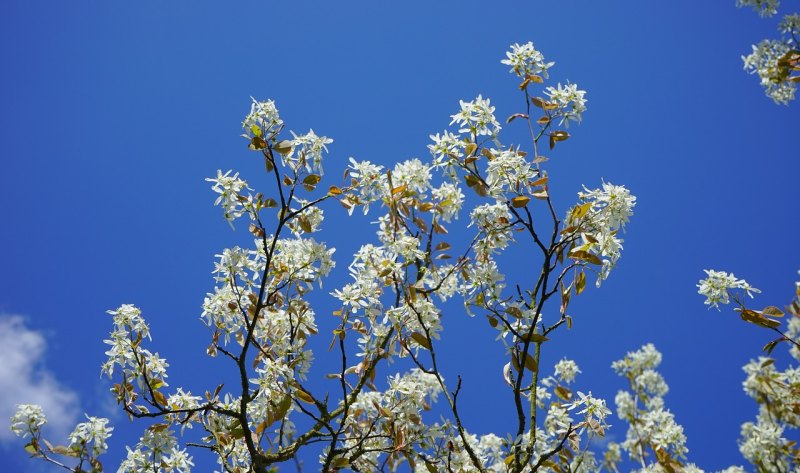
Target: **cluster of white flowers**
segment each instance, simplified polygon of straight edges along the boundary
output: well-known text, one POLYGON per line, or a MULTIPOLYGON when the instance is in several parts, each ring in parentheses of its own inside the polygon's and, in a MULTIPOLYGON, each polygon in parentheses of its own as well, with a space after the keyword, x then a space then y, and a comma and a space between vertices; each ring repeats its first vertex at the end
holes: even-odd
POLYGON ((137 473, 145 471, 156 471, 164 473, 189 473, 194 465, 192 457, 185 450, 178 448, 176 439, 173 433, 166 424, 157 424, 146 429, 135 449, 127 448, 127 456, 118 469, 118 473, 137 473))
POLYGON ((206 181, 214 183, 212 190, 220 194, 213 205, 220 205, 223 209, 224 217, 233 228, 233 221, 241 216, 252 207, 252 196, 241 194, 246 190, 253 190, 248 187, 246 182, 238 177, 238 173, 231 175, 232 171, 229 170, 223 174, 221 170, 217 170, 217 178, 206 178, 206 181))
POLYGON ((79 423, 69 436, 70 443, 69 447, 76 452, 81 452, 86 451, 91 452, 91 456, 96 457, 107 451, 107 446, 106 440, 111 436, 112 427, 107 426, 109 420, 105 418, 92 417, 87 415, 87 422, 79 423))
POLYGON ((569 121, 572 120, 580 123, 582 119, 582 115, 586 110, 586 99, 584 98, 586 91, 578 89, 576 84, 568 83, 565 87, 558 83, 556 88, 552 87, 547 87, 546 92, 551 103, 555 104, 557 107, 555 114, 561 118, 561 122, 569 127, 569 121))
POLYGON ((116 366, 121 367, 124 377, 130 382, 135 380, 139 389, 156 389, 161 386, 167 386, 166 380, 168 363, 156 353, 141 347, 141 341, 145 338, 150 339, 149 328, 141 315, 141 310, 131 304, 124 304, 115 310, 106 312, 113 316, 114 322, 114 329, 110 334, 110 338, 103 341, 112 347, 105 353, 108 357, 107 361, 102 365, 102 372, 111 378, 116 366))
POLYGON ((445 182, 437 188, 432 189, 431 193, 433 197, 437 201, 436 210, 444 222, 450 222, 453 218, 457 219, 464 202, 465 197, 459 185, 455 183, 445 182))
POLYGON ((784 40, 772 40, 766 39, 752 46, 752 52, 746 56, 742 56, 745 70, 752 74, 758 75, 767 95, 778 104, 787 104, 795 98, 796 86, 794 82, 781 79, 778 61, 792 49, 790 44, 784 40))
POLYGON ((794 13, 785 15, 779 24, 779 28, 780 32, 784 34, 793 37, 797 37, 800 33, 800 14, 794 13))
POLYGON ((784 430, 781 426, 760 417, 758 423, 748 422, 742 425, 739 446, 739 450, 746 459, 755 465, 764 465, 763 471, 770 473, 778 473, 788 471, 795 471, 790 468, 789 458, 786 454, 791 441, 783 437, 784 430))
POLYGON ((291 168, 296 172, 303 166, 308 173, 315 172, 322 175, 322 168, 323 152, 328 153, 327 145, 334 142, 331 138, 316 135, 313 130, 309 130, 309 132, 303 135, 298 135, 291 131, 294 138, 291 141, 291 151, 281 155, 285 164, 291 168))
POLYGON ((589 392, 588 394, 578 391, 576 399, 567 405, 568 410, 576 410, 576 413, 585 415, 585 424, 595 427, 591 431, 604 431, 608 426, 605 419, 612 413, 606 406, 605 400, 595 397, 589 392))
POLYGON ((491 106, 490 99, 483 99, 480 94, 477 98, 472 101, 460 101, 461 110, 457 113, 451 116, 452 120, 449 125, 457 124, 460 128, 459 133, 469 133, 475 136, 487 135, 491 137, 496 137, 501 128, 494 115, 495 107, 491 106))
POLYGON ((270 275, 276 278, 273 284, 277 286, 280 282, 304 282, 309 289, 314 282, 321 281, 322 277, 327 276, 336 263, 333 259, 335 248, 328 249, 324 243, 318 242, 312 238, 287 238, 278 240, 276 244, 276 250, 273 256, 270 268, 270 275))
MULTIPOLYGON (((419 299, 411 304, 405 304, 395 308, 392 308, 386 311, 386 318, 389 320, 398 328, 398 333, 403 328, 411 333, 415 332, 423 336, 426 328, 432 339, 439 339, 443 328, 441 322, 441 312, 431 301, 423 299, 419 299)), ((408 342, 410 346, 418 347, 420 344, 416 340, 412 339, 408 342)))
POLYGON ((486 171, 486 183, 489 188, 489 194, 499 200, 505 200, 507 193, 514 194, 523 194, 530 191, 529 183, 538 176, 537 170, 533 168, 531 162, 527 160, 524 154, 513 150, 492 150, 493 159, 489 161, 486 171))
POLYGON ((749 7, 756 11, 761 17, 769 17, 775 15, 780 5, 780 0, 736 0, 736 5, 738 8, 749 7))
POLYGON ((475 225, 481 233, 481 238, 477 246, 479 253, 488 255, 496 251, 504 249, 513 240, 512 229, 510 225, 510 214, 506 205, 498 202, 494 204, 485 204, 475 207, 470 215, 471 219, 470 226, 475 225))
MULTIPOLYGON (((787 331, 786 329, 785 335, 789 338, 796 341, 800 341, 800 317, 791 317, 788 321, 787 331)), ((797 360, 800 361, 800 349, 796 345, 792 344, 790 347, 790 355, 797 360)), ((798 293, 800 294, 800 289, 798 289, 798 293)))
POLYGON ((389 191, 386 177, 383 173, 383 167, 379 165, 375 165, 368 161, 356 161, 352 156, 349 160, 351 164, 348 167, 349 174, 358 184, 358 192, 357 201, 350 201, 349 213, 351 214, 356 204, 362 205, 364 215, 368 213, 370 203, 381 200, 385 194, 389 191))
POLYGON ((740 290, 752 298, 754 293, 759 293, 760 291, 752 286, 744 280, 738 279, 731 273, 727 273, 723 271, 708 270, 704 270, 707 275, 707 278, 700 280, 697 286, 699 288, 698 293, 706 297, 705 304, 711 307, 716 307, 719 311, 719 304, 728 304, 730 301, 730 295, 729 291, 736 290, 740 290))
POLYGON ((569 384, 574 381, 578 373, 582 373, 575 362, 565 358, 556 363, 554 370, 555 370, 555 375, 561 382, 569 384))
POLYGON ((445 130, 442 134, 429 135, 433 143, 427 146, 433 158, 434 168, 445 168, 445 174, 451 177, 457 176, 454 166, 454 162, 458 162, 464 155, 465 144, 460 136, 445 130))
POLYGON ((416 158, 397 163, 392 172, 392 185, 396 188, 404 185, 408 190, 412 190, 419 193, 422 193, 429 189, 431 177, 430 168, 422 163, 419 159, 416 158))
POLYGON ((22 404, 17 406, 17 410, 10 420, 10 429, 16 435, 23 438, 29 436, 38 437, 41 427, 48 422, 41 406, 33 404, 22 404))
MULTIPOLYGON (((663 396, 668 392, 668 387, 664 379, 656 370, 662 359, 661 353, 651 344, 646 344, 639 350, 627 354, 624 358, 613 363, 612 367, 617 373, 628 380, 631 391, 619 391, 615 399, 618 417, 630 424, 626 439, 622 444, 613 446, 614 451, 621 449, 627 451, 631 458, 641 462, 647 461, 646 451, 650 449, 659 450, 674 460, 684 457, 688 450, 685 445, 686 439, 682 428, 675 420, 673 414, 664 408, 663 396), (639 407, 639 402, 643 402, 643 408, 639 407)), ((618 452, 609 456, 619 459, 618 452)))
POLYGON ((623 240, 617 237, 619 230, 624 230, 625 225, 633 214, 636 198, 623 186, 619 186, 604 182, 601 189, 590 190, 584 187, 585 192, 579 192, 580 203, 569 212, 567 221, 580 232, 583 243, 572 251, 579 256, 580 252, 593 254, 602 261, 602 267, 596 282, 599 288, 602 280, 606 279, 621 255, 622 245, 623 240))
MULTIPOLYGON (((422 412, 427 410, 441 392, 441 387, 435 375, 426 373, 415 368, 402 375, 398 374, 387 379, 389 388, 382 392, 372 391, 362 391, 350 407, 351 415, 347 418, 348 430, 352 432, 351 440, 345 441, 344 445, 346 449, 358 446, 361 453, 353 464, 360 471, 377 471, 381 456, 393 439, 397 445, 400 435, 402 448, 422 444, 427 445, 432 437, 442 435, 441 430, 438 426, 427 427, 421 420, 422 412), (390 435, 373 435, 377 432, 390 432, 390 435)), ((326 450, 321 457, 321 462, 328 455, 326 450)))
MULTIPOLYGON (((514 209, 548 179, 536 159, 529 161, 525 152, 498 143, 500 127, 489 99, 479 96, 473 101, 460 101, 460 111, 450 117, 459 130, 431 136, 432 166, 415 158, 400 162, 391 169, 350 158, 348 186, 332 186, 323 199, 337 199, 351 212, 360 204, 365 214, 374 201, 387 211, 376 219, 379 244, 361 246, 349 268, 353 281, 330 293, 341 302, 334 341, 357 338, 359 361, 349 361, 331 378, 340 378, 345 397, 331 410, 327 398, 315 397, 301 387, 314 357, 305 340, 318 333, 315 312, 304 296, 334 268, 333 250, 308 236, 319 230, 325 216, 315 200, 300 199, 293 191, 317 187, 321 179, 323 156, 332 140, 313 131, 281 141, 278 136, 285 127, 273 100, 255 101, 242 125, 253 150, 264 150, 268 173, 288 171, 281 184, 292 191, 282 193, 275 234, 266 233, 259 211, 276 207, 275 200, 252 195, 246 182, 231 170, 208 179, 227 222, 249 214, 254 248, 228 248, 219 253, 212 273, 217 287, 203 301, 201 318, 213 333, 209 354, 220 352, 247 366, 241 373, 242 397, 207 393, 204 399, 180 388, 170 394, 159 390, 166 385, 168 362, 142 345, 151 333, 138 308, 126 304, 109 313, 115 318, 102 373, 124 379, 111 390, 132 416, 161 417, 161 423, 150 425, 119 467, 119 473, 146 471, 188 473, 194 461, 179 445, 173 430, 199 424, 208 435, 202 439, 217 455, 224 471, 250 471, 255 461, 245 441, 258 436, 256 449, 279 450, 298 437, 290 414, 308 403, 330 422, 342 422, 337 434, 326 424, 334 441, 321 457, 335 469, 351 466, 360 472, 395 467, 394 461, 407 461, 415 471, 474 471, 479 462, 487 472, 507 471, 514 454, 525 454, 524 470, 563 448, 565 453, 543 465, 549 468, 557 463, 577 473, 600 468, 592 453, 579 447, 580 439, 604 434, 610 412, 603 400, 568 387, 581 371, 575 362, 564 358, 555 364, 553 375, 538 382, 539 349, 547 331, 535 299, 552 295, 547 283, 526 295, 518 288, 519 297, 502 297, 506 279, 495 259, 513 240, 513 232, 525 225, 514 209), (489 319, 512 358, 506 373, 516 369, 515 395, 548 412, 543 425, 520 425, 521 435, 504 439, 492 434, 476 436, 447 420, 430 425, 421 418, 445 388, 434 354, 433 343, 443 331, 442 313, 432 294, 444 301, 459 293, 467 306, 494 314, 489 319), (451 244, 438 239, 449 232, 443 225, 457 219, 466 199, 457 176, 465 171, 467 184, 490 201, 472 209, 469 224, 478 233, 465 250, 450 254, 451 244), (418 368, 389 378, 382 392, 374 383, 376 362, 410 354, 418 368), (430 172, 442 167, 450 179, 435 188, 430 172), (523 360, 520 348, 524 335, 538 347, 523 360), (527 387, 519 385, 533 372, 537 373, 527 387), (231 341, 253 350, 237 352, 231 341)), ((635 198, 623 187, 604 183, 602 188, 579 193, 581 212, 568 245, 583 239, 582 250, 603 264, 602 280, 619 257, 622 242, 616 236, 632 214, 635 198)), ((618 395, 630 417, 645 423, 648 441, 657 447, 681 456, 681 429, 658 402, 668 389, 655 369, 634 366, 645 354, 628 363, 631 384, 638 397, 618 395), (638 410, 638 399, 652 412, 638 410)), ((531 43, 512 45, 503 62, 525 80, 523 87, 547 77, 551 63, 531 43)), ((559 116, 562 124, 580 120, 586 108, 585 92, 571 84, 548 87, 547 120, 559 116)), ((90 417, 70 434, 70 448, 96 456, 105 452, 111 431, 106 419, 90 417)), ((45 416, 37 406, 23 405, 11 422, 17 435, 38 435, 45 416)), ((313 443, 326 436, 317 425, 309 438, 313 443)), ((551 245, 557 245, 559 225, 555 217, 555 230, 551 245)), ((455 404, 455 392, 448 393, 448 402, 455 404)))
POLYGON ((800 384, 800 367, 790 367, 783 371, 777 370, 773 359, 760 356, 758 360, 752 360, 743 367, 746 377, 743 383, 743 388, 746 394, 762 404, 762 410, 758 416, 766 422, 771 422, 777 424, 785 424, 800 428, 800 417, 797 410, 798 405, 797 388, 800 384))
POLYGON ((242 123, 245 134, 243 136, 250 138, 254 136, 269 140, 270 136, 279 131, 283 124, 275 104, 273 100, 259 101, 252 97, 252 103, 250 112, 245 118, 242 123))
POLYGON ((298 217, 289 222, 289 227, 293 234, 297 237, 307 234, 318 232, 321 228, 322 223, 324 219, 324 212, 319 206, 309 205, 310 201, 295 197, 292 211, 297 211, 307 205, 305 209, 298 213, 298 217))
POLYGON ((545 62, 543 55, 540 51, 536 50, 532 42, 529 42, 523 45, 516 43, 511 46, 511 50, 506 52, 507 59, 500 60, 502 64, 512 66, 510 71, 521 77, 525 77, 529 75, 538 75, 544 78, 548 77, 548 69, 554 65, 554 62, 545 62))

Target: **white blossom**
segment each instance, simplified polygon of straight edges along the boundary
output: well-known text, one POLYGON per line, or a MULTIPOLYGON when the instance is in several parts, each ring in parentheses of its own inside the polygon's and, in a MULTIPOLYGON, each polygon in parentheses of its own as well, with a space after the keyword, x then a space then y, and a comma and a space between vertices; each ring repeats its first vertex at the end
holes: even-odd
POLYGON ((577 374, 581 372, 576 363, 572 360, 571 360, 565 358, 556 363, 554 370, 555 370, 555 376, 563 382, 568 384, 573 382, 576 378, 577 374))
POLYGON ((273 100, 259 101, 251 97, 252 101, 250 113, 245 118, 242 123, 245 134, 243 136, 249 138, 256 136, 266 140, 273 134, 280 130, 283 124, 273 100))
POLYGON ((246 182, 238 177, 238 173, 231 175, 231 169, 223 174, 221 170, 217 170, 217 178, 206 178, 206 181, 214 183, 212 190, 220 194, 213 205, 220 205, 223 209, 223 215, 233 229, 233 221, 243 215, 252 206, 252 196, 246 196, 240 193, 246 190, 253 190, 248 187, 246 182))
POLYGON ((461 110, 457 113, 451 116, 452 120, 450 124, 456 124, 460 126, 459 133, 470 133, 476 136, 488 135, 494 137, 498 134, 501 128, 494 115, 495 107, 490 105, 490 99, 483 99, 480 94, 475 100, 469 102, 461 100, 460 103, 461 110))
POLYGON ((698 293, 706 297, 705 304, 711 307, 716 307, 719 311, 719 304, 728 304, 730 300, 729 291, 734 290, 741 290, 746 294, 752 298, 754 293, 759 293, 760 291, 752 286, 744 280, 736 278, 732 273, 727 273, 723 271, 708 270, 704 270, 708 278, 700 280, 697 286, 699 288, 698 293))
POLYGON ((313 129, 303 135, 298 135, 292 132, 294 138, 291 140, 291 152, 281 155, 285 164, 292 168, 296 172, 303 166, 307 172, 315 172, 321 175, 323 174, 322 166, 323 152, 328 153, 327 145, 334 142, 331 138, 316 135, 313 129))
POLYGON ((92 417, 87 415, 87 422, 79 423, 69 436, 70 448, 79 452, 86 448, 90 451, 92 456, 96 457, 107 451, 107 440, 111 435, 113 428, 107 426, 109 420, 105 418, 92 417))
POLYGON ((769 17, 775 15, 780 4, 780 0, 736 0, 736 6, 740 8, 745 7, 750 7, 762 17, 769 17))
POLYGON ((10 420, 10 427, 11 431, 18 436, 24 438, 30 435, 36 437, 40 429, 47 421, 45 415, 41 406, 33 404, 22 404, 17 406, 17 410, 10 420))
POLYGON ((777 103, 786 105, 795 98, 796 86, 794 82, 782 78, 778 63, 792 48, 788 41, 782 40, 770 40, 766 39, 752 46, 752 52, 746 56, 742 56, 745 70, 752 74, 757 74, 767 96, 777 103))
POLYGON ((548 78, 548 69, 554 65, 554 62, 545 62, 543 55, 540 51, 536 50, 532 42, 529 42, 523 45, 516 43, 510 46, 511 50, 506 52, 507 59, 500 60, 502 64, 512 66, 510 71, 521 77, 525 77, 528 75, 538 75, 544 78, 548 78))
POLYGON ((562 123, 568 126, 570 121, 582 122, 582 115, 586 110, 586 101, 585 97, 586 92, 578 89, 576 84, 568 84, 563 86, 559 82, 557 87, 546 87, 545 92, 549 97, 549 101, 557 106, 556 115, 560 117, 562 123))

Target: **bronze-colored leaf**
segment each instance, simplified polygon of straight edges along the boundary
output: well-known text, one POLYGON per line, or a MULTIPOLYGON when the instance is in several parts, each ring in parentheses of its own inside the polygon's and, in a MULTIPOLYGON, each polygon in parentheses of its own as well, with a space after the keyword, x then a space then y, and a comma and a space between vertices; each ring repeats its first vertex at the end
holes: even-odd
POLYGON ((575 282, 575 291, 576 295, 578 295, 582 293, 585 288, 586 282, 586 278, 585 274, 582 270, 578 275, 575 282))
POLYGON ((523 338, 530 342, 537 343, 542 343, 547 341, 550 339, 545 336, 539 333, 530 332, 523 338))
POLYGON ((415 332, 411 333, 411 338, 421 346, 429 350, 431 349, 431 344, 429 339, 424 335, 418 332, 415 332))
POLYGON ((314 186, 318 184, 321 180, 321 176, 320 176, 316 174, 311 174, 306 176, 303 180, 303 184, 314 186))
POLYGON ((257 136, 254 136, 251 140, 251 141, 248 147, 252 150, 260 150, 266 148, 266 142, 261 138, 257 136))
POLYGON ((528 115, 521 113, 515 113, 508 117, 507 122, 508 123, 510 123, 517 118, 522 118, 526 119, 529 118, 528 115))
POLYGON ((514 197, 511 201, 513 207, 515 208, 519 208, 524 207, 530 202, 530 198, 526 196, 516 196, 518 197, 514 197))
POLYGON ((752 310, 747 309, 743 309, 740 314, 742 319, 748 322, 758 325, 762 327, 773 329, 779 327, 781 324, 781 322, 776 320, 770 319, 764 316, 759 313, 752 310))
POLYGON ((290 153, 292 149, 292 145, 291 141, 287 140, 282 140, 276 144, 273 148, 275 151, 283 155, 286 155, 290 153))
POLYGON ((766 316, 773 317, 782 317, 785 315, 783 311, 777 307, 775 306, 768 306, 761 310, 761 313, 766 316))

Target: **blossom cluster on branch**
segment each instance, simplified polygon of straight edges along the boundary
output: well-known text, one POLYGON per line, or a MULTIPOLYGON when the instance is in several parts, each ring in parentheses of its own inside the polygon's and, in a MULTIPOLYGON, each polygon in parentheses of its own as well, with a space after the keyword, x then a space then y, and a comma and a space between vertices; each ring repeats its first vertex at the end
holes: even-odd
MULTIPOLYGON (((782 36, 778 39, 765 39, 756 44, 752 45, 752 53, 742 57, 745 70, 752 74, 757 74, 767 96, 771 98, 775 103, 786 105, 795 98, 797 84, 800 80, 800 33, 800 15, 793 13, 784 16, 777 27, 782 36)), ((750 7, 762 17, 771 17, 777 14, 780 4, 779 0, 737 0, 736 7, 750 7)))
MULTIPOLYGON (((553 152, 572 136, 564 129, 586 113, 586 94, 573 83, 543 86, 553 65, 532 43, 512 45, 503 62, 517 76, 524 105, 504 122, 522 124, 530 136, 523 144, 501 145, 502 127, 489 98, 462 100, 447 129, 430 137, 430 164, 414 157, 388 167, 350 157, 342 181, 323 185, 322 165, 332 140, 314 133, 287 132, 274 100, 254 100, 242 124, 248 149, 263 163, 270 187, 259 193, 234 171, 219 171, 209 181, 226 222, 245 221, 253 245, 220 250, 212 271, 214 286, 202 303, 200 318, 209 331, 207 355, 223 360, 239 382, 227 386, 215 379, 202 380, 208 387, 203 396, 167 383, 169 363, 150 347, 154 339, 140 309, 127 303, 109 312, 114 322, 101 372, 113 380, 112 396, 130 418, 147 422, 139 442, 129 448, 117 472, 191 472, 198 454, 213 456, 221 473, 265 473, 303 454, 318 457, 320 471, 511 472, 560 472, 619 471, 624 453, 639 471, 702 471, 689 462, 684 432, 664 403, 668 385, 657 370, 662 355, 650 344, 614 363, 613 368, 629 386, 615 397, 618 418, 629 426, 625 441, 600 451, 595 442, 609 431, 612 410, 589 390, 577 386, 579 366, 565 357, 550 370, 539 366, 554 331, 571 328, 570 300, 584 292, 589 276, 599 284, 609 277, 622 255, 621 233, 632 216, 637 199, 623 186, 602 182, 599 188, 582 188, 571 206, 552 201, 545 149, 553 152), (495 369, 507 385, 502 401, 514 407, 509 431, 478 434, 458 405, 464 385, 459 375, 447 380, 444 375, 463 368, 441 365, 440 346, 453 315, 443 313, 441 303, 460 298, 468 315, 485 319, 507 361, 495 369), (348 267, 350 281, 328 292, 336 307, 332 319, 320 320, 309 296, 335 268, 334 252, 322 239, 326 203, 336 201, 350 214, 373 212, 376 234, 356 251, 348 267), (500 256, 519 241, 528 241, 535 251, 525 256, 532 276, 510 284, 500 256), (308 380, 315 357, 310 340, 331 337, 328 356, 337 356, 340 366, 322 384, 308 380), (199 431, 199 441, 187 440, 185 429, 199 431), (444 406, 437 418, 430 411, 436 401, 444 406), (320 326, 332 325, 332 333, 320 333, 320 326), (461 238, 451 238, 460 223, 461 238)), ((796 372, 778 372, 764 359, 749 367, 745 390, 765 408, 757 423, 743 427, 742 454, 761 471, 770 471, 759 446, 767 445, 783 465, 793 465, 794 445, 782 439, 782 430, 796 424, 796 372)), ((77 426, 68 446, 53 446, 41 436, 46 417, 39 406, 21 404, 10 428, 23 438, 31 437, 25 448, 30 454, 74 472, 102 472, 100 459, 112 430, 106 419, 92 417, 77 426)), ((758 291, 727 273, 710 271, 699 287, 712 305, 729 302, 731 290, 758 291)), ((777 313, 769 308, 756 312, 741 306, 742 318, 767 328, 777 313)), ((790 341, 800 330, 796 321, 780 341, 790 341)))

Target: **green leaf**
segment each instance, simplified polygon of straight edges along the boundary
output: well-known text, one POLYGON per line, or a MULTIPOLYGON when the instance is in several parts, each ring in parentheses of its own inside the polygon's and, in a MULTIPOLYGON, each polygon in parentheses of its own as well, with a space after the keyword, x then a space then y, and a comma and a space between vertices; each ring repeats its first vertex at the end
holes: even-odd
POLYGON ((40 452, 37 446, 34 442, 35 441, 30 442, 24 446, 24 450, 31 455, 36 455, 40 452))

